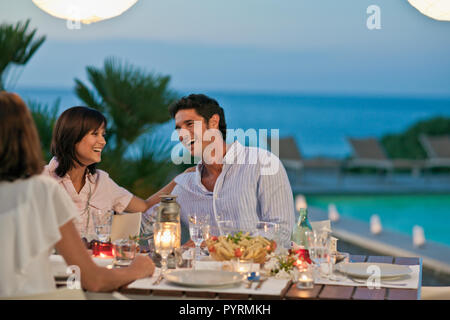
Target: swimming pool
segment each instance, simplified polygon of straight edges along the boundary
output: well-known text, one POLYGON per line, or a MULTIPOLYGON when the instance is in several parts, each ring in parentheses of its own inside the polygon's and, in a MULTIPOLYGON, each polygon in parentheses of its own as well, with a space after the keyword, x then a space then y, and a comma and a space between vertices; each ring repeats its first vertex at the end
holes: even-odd
POLYGON ((412 236, 412 230, 415 225, 423 227, 426 239, 442 243, 450 246, 450 195, 372 195, 312 195, 306 197, 308 206, 320 208, 327 211, 329 203, 334 203, 342 217, 346 217, 364 221, 369 223, 371 215, 376 214, 380 217, 383 228, 388 229, 412 236))

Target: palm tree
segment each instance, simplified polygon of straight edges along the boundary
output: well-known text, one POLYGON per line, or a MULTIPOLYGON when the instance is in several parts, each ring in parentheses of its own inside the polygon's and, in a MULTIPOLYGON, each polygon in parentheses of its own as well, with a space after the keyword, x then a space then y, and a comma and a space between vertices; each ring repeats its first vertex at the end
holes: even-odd
POLYGON ((79 79, 75 79, 76 84, 75 91, 77 95, 85 104, 102 112, 108 120, 107 137, 108 143, 103 155, 100 167, 109 173, 111 177, 121 185, 137 195, 144 197, 158 190, 168 179, 170 175, 180 171, 169 160, 170 153, 168 141, 155 140, 150 135, 156 126, 169 121, 168 105, 177 98, 177 94, 169 89, 170 77, 145 72, 140 69, 113 58, 107 58, 105 62, 103 68, 87 67, 88 78, 91 88, 79 79))
MULTIPOLYGON (((26 64, 41 45, 45 41, 46 37, 42 36, 34 40, 37 29, 33 29, 29 33, 28 29, 30 21, 28 18, 25 23, 19 22, 14 26, 13 25, 3 24, 0 25, 0 91, 6 89, 6 80, 13 66, 22 66, 26 64)), ((17 81, 16 77, 12 76, 11 82, 17 81)))
POLYGON ((60 99, 58 98, 52 105, 46 104, 41 103, 33 100, 28 101, 28 105, 30 109, 40 137, 41 145, 44 157, 44 158, 48 163, 52 156, 50 151, 51 145, 52 135, 52 131, 57 119, 60 106, 60 99))

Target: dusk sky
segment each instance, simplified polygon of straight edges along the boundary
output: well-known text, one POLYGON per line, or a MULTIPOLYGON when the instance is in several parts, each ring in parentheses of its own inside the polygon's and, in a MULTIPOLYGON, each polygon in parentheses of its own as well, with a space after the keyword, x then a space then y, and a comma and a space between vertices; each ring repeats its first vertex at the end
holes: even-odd
POLYGON ((22 72, 16 87, 73 88, 75 78, 85 79, 85 66, 102 66, 104 59, 113 56, 149 71, 172 76, 172 88, 182 90, 209 90, 343 94, 350 95, 433 95, 450 96, 450 22, 440 22, 422 15, 405 0, 226 0, 141 0, 122 16, 90 25, 82 25, 81 30, 68 30, 66 21, 52 17, 39 9, 29 0, 0 0, 0 21, 11 23, 31 18, 32 26, 38 28, 38 34, 47 35, 47 40, 22 72), (378 5, 381 10, 381 30, 369 30, 366 25, 369 15, 366 11, 369 5, 378 5))

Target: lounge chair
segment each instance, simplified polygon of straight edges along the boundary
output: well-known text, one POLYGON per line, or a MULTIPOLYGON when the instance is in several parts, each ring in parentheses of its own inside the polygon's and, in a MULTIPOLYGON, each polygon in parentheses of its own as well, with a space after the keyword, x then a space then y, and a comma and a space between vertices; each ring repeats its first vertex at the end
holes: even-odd
POLYGON ((448 135, 436 136, 420 135, 419 139, 421 143, 427 154, 427 158, 425 162, 425 169, 439 168, 445 167, 450 168, 450 136, 448 135))
MULTIPOLYGON (((290 179, 292 184, 294 185, 300 182, 302 173, 303 166, 304 166, 302 157, 299 149, 298 148, 294 137, 289 136, 284 138, 279 138, 279 143, 278 156, 280 160, 285 168, 290 179)), ((276 154, 276 150, 272 150, 271 139, 269 139, 267 144, 268 150, 276 154)))
POLYGON ((373 138, 358 139, 352 138, 347 138, 353 150, 354 157, 345 163, 345 169, 360 168, 374 168, 380 170, 389 172, 393 169, 393 165, 392 161, 388 158, 384 149, 379 143, 377 139, 373 138))
MULTIPOLYGON (((328 175, 335 173, 333 172, 339 173, 341 165, 341 161, 336 159, 322 157, 308 158, 303 157, 294 137, 290 136, 279 139, 279 150, 278 155, 288 174, 290 176, 291 184, 295 186, 303 180, 305 172, 316 171, 322 172, 328 175)), ((271 140, 269 138, 268 149, 272 151, 270 144, 271 140)))
POLYGON ((357 139, 353 138, 347 138, 353 150, 354 157, 343 164, 345 169, 358 168, 373 168, 390 174, 394 169, 403 170, 410 170, 413 176, 418 176, 424 164, 422 160, 404 159, 389 159, 384 149, 376 138, 357 139))

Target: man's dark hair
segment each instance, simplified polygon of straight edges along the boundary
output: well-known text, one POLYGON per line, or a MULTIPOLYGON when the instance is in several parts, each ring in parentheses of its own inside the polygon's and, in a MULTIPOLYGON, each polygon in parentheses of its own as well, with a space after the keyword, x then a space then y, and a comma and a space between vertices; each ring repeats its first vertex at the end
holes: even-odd
POLYGON ((175 118, 176 113, 180 110, 191 109, 195 109, 196 112, 205 119, 206 123, 208 123, 209 119, 215 114, 219 115, 220 119, 219 124, 219 130, 222 134, 224 140, 226 140, 226 124, 224 112, 223 108, 219 105, 217 101, 203 94, 193 94, 182 98, 169 106, 169 111, 172 118, 175 118))
MULTIPOLYGON (((76 155, 75 147, 77 143, 81 141, 85 135, 89 133, 92 130, 98 130, 103 124, 106 130, 107 121, 103 114, 94 109, 82 106, 77 106, 68 109, 61 114, 56 123, 53 132, 51 147, 51 151, 58 161, 58 166, 55 170, 55 173, 60 177, 64 177, 66 173, 75 167, 76 163, 81 164, 76 155)), ((90 173, 93 174, 97 171, 95 162, 87 167, 90 173)))

